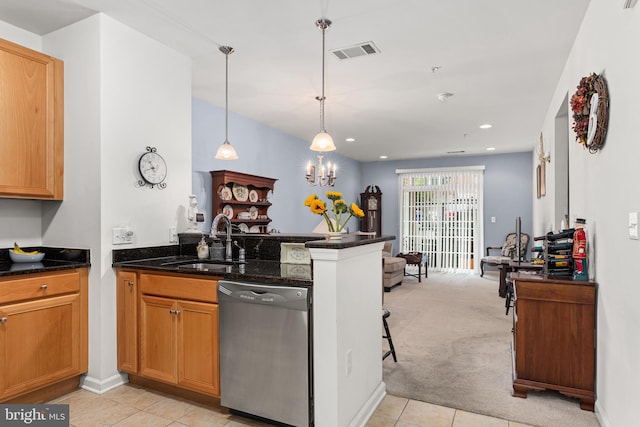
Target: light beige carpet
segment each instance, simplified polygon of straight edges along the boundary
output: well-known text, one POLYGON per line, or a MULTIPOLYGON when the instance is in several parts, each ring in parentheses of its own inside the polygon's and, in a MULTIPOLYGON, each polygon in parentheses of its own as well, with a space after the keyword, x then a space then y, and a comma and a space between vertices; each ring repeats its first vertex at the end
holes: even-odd
POLYGON ((383 377, 389 394, 497 417, 537 426, 572 427, 590 427, 599 425, 594 413, 581 410, 578 401, 552 391, 530 392, 527 399, 512 397, 511 333, 512 323, 511 311, 505 316, 504 300, 497 295, 497 273, 485 274, 484 278, 472 275, 429 272, 429 277, 421 282, 407 276, 402 284, 384 295, 384 306, 393 313, 388 320, 398 359, 395 364, 390 356, 383 363, 383 377))

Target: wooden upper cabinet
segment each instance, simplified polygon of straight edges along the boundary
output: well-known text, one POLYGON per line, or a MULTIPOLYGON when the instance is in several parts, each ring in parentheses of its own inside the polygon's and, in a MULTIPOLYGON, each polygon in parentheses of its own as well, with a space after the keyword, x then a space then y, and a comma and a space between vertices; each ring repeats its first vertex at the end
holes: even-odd
POLYGON ((63 200, 64 154, 64 76, 63 61, 10 42, 0 39, 0 197, 54 200, 63 200))

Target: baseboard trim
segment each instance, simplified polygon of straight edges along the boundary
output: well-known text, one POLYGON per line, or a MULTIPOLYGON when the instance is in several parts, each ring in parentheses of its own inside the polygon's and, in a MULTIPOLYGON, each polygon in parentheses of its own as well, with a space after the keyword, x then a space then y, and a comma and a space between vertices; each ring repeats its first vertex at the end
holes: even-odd
POLYGON ((611 426, 605 413, 600 405, 598 400, 596 400, 595 405, 595 414, 601 427, 607 427, 612 427, 611 426))
POLYGON ((373 414, 386 395, 386 384, 382 381, 370 397, 365 404, 354 418, 349 425, 349 427, 361 427, 366 425, 366 424, 373 414))
POLYGON ((87 375, 82 378, 80 386, 81 388, 94 393, 98 394, 102 394, 112 389, 124 384, 128 382, 128 378, 127 374, 123 373, 119 373, 103 380, 101 380, 87 375))

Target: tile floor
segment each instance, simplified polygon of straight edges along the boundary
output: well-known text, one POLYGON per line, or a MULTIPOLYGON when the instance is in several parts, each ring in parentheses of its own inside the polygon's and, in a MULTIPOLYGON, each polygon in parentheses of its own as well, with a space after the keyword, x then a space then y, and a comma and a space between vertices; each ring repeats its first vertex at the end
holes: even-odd
MULTIPOLYGON (((99 395, 83 390, 79 390, 59 398, 50 403, 70 404, 70 426, 75 427, 104 427, 108 426, 121 427, 159 427, 163 426, 178 427, 188 426, 195 427, 218 427, 266 426, 266 424, 231 414, 226 409, 203 405, 130 384, 127 384, 99 395)), ((522 424, 413 400, 387 395, 367 424, 367 427, 416 427, 420 426, 437 427, 530 427, 522 424)))

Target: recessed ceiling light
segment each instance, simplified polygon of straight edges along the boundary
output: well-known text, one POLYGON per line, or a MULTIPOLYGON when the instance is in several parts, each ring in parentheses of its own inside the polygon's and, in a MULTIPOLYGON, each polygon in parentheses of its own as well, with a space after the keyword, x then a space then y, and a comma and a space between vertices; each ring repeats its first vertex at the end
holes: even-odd
POLYGON ((492 128, 492 125, 490 124, 483 124, 479 126, 482 129, 487 129, 492 128))
POLYGON ((349 137, 350 138, 346 138, 345 141, 348 142, 354 142, 355 140, 355 138, 349 137))
POLYGON ((389 157, 386 155, 382 155, 378 157, 381 159, 386 159, 389 157))
POLYGON ((494 151, 496 150, 495 147, 490 147, 486 148, 486 151, 494 151))
POLYGON ((453 93, 445 92, 437 95, 437 99, 442 102, 448 101, 447 100, 451 97, 455 95, 453 93))

